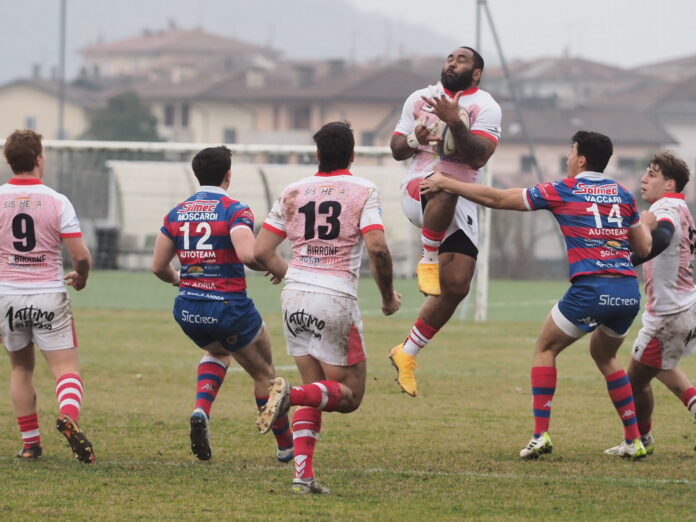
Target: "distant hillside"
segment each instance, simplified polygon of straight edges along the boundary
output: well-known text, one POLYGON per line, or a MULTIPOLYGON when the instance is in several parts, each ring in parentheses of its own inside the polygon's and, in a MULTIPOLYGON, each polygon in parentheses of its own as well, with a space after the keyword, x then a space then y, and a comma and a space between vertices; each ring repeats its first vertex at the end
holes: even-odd
MULTIPOLYGON (((188 0, 162 0, 103 2, 84 0, 70 0, 67 4, 67 77, 73 77, 78 73, 80 62, 79 49, 100 40, 109 41, 131 37, 144 31, 162 29, 173 23, 182 28, 200 27, 208 31, 280 49, 287 58, 341 58, 363 62, 381 58, 393 59, 402 57, 436 55, 443 56, 459 43, 420 26, 395 21, 388 18, 359 11, 345 0, 295 0, 291 2, 278 0, 210 0, 195 2, 188 0)), ((45 77, 58 62, 58 2, 27 1, 13 4, 12 16, 0 21, 0 61, 4 64, 0 74, 0 83, 30 75, 33 63, 38 63, 45 77), (26 39, 26 26, 11 21, 32 19, 31 46, 11 44, 26 39), (39 5, 43 16, 33 16, 39 5)))

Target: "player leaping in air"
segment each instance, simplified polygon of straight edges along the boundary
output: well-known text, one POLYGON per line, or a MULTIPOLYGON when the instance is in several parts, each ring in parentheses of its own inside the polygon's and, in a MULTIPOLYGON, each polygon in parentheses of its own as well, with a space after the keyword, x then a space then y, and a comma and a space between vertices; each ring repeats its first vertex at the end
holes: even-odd
POLYGON ((397 160, 411 159, 407 175, 401 185, 403 210, 408 219, 422 230, 423 255, 418 266, 418 288, 428 296, 422 306, 417 320, 404 341, 391 350, 389 357, 397 370, 397 382, 403 391, 412 396, 418 395, 415 376, 416 356, 446 323, 469 291, 478 252, 478 229, 476 204, 450 193, 438 192, 422 197, 419 191, 420 181, 436 169, 460 181, 476 182, 481 169, 495 151, 501 132, 501 109, 491 95, 478 87, 485 67, 480 54, 470 47, 459 47, 449 54, 443 66, 440 83, 413 92, 407 99, 391 140, 392 155, 397 160), (433 136, 431 131, 441 122, 445 123, 454 138, 456 154, 440 155, 437 135, 433 136))
POLYGON ((422 191, 427 194, 443 190, 491 208, 525 211, 545 209, 551 211, 559 224, 567 246, 571 286, 547 317, 537 341, 531 376, 534 422, 533 438, 520 452, 521 459, 532 459, 552 451, 552 443, 548 432, 553 398, 557 382, 556 358, 565 348, 587 333, 593 332, 590 342, 590 353, 598 368, 605 378, 610 397, 624 426, 625 456, 635 459, 647 456, 637 426, 633 396, 629 378, 616 359, 616 354, 639 308, 640 296, 635 270, 630 260, 630 251, 644 257, 649 254, 652 242, 649 228, 640 221, 634 197, 624 188, 602 174, 613 152, 612 141, 606 136, 595 132, 579 131, 572 137, 572 145, 567 157, 567 178, 526 188, 498 189, 454 180, 437 173, 422 182, 422 191))

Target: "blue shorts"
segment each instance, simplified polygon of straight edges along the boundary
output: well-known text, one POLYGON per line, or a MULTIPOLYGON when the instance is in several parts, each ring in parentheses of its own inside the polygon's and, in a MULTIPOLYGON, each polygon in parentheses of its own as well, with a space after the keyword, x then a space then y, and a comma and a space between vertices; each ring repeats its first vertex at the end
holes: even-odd
POLYGON ((602 331, 613 337, 624 337, 629 329, 640 308, 640 293, 637 279, 633 277, 604 277, 588 275, 577 278, 552 311, 552 316, 558 327, 570 336, 578 338, 602 325, 602 331))
POLYGON ((178 296, 174 302, 173 314, 175 319, 185 333, 197 346, 204 348, 217 340, 226 350, 233 352, 249 344, 257 335, 262 325, 262 319, 255 307, 253 301, 246 296, 222 301, 196 300, 178 296))

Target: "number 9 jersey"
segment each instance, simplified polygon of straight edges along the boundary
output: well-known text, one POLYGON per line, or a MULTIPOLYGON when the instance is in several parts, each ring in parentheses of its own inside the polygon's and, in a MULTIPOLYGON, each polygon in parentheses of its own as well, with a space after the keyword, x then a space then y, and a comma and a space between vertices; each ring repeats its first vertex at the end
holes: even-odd
POLYGON ((61 246, 62 238, 82 237, 79 222, 72 205, 65 196, 46 186, 37 178, 13 178, 0 187, 0 294, 7 295, 65 292, 61 246))
POLYGON ((180 275, 180 295, 191 299, 210 300, 223 300, 239 295, 246 296, 245 268, 237 256, 231 241, 230 232, 237 227, 247 227, 253 231, 254 217, 248 206, 229 197, 223 188, 211 186, 201 186, 198 192, 172 209, 165 217, 161 232, 174 242, 177 255, 181 264, 180 275))
POLYGON ((525 204, 530 211, 544 209, 552 212, 559 225, 566 244, 569 266, 569 276, 571 281, 582 275, 613 274, 636 277, 636 272, 630 260, 629 229, 639 225, 640 221, 634 196, 622 186, 614 181, 605 178, 599 173, 586 171, 577 176, 551 182, 539 184, 525 190, 523 195, 525 204))
POLYGON ((377 187, 366 179, 354 176, 347 170, 343 169, 327 173, 321 172, 288 185, 275 203, 262 227, 289 240, 292 248, 292 256, 286 276, 286 289, 300 290, 347 295, 357 298, 357 289, 363 244, 362 236, 370 230, 384 230, 377 187))

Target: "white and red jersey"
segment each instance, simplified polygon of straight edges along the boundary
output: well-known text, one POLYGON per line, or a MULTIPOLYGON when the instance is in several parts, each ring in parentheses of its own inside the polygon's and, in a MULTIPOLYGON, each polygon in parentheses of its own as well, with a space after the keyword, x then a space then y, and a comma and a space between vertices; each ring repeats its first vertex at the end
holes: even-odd
POLYGON ((685 202, 683 193, 668 193, 652 204, 649 210, 654 213, 658 221, 668 220, 674 227, 674 235, 668 247, 656 257, 644 263, 643 271, 646 282, 646 290, 647 298, 646 311, 655 315, 673 314, 688 309, 696 304, 696 286, 693 281, 694 252, 696 251, 696 230, 693 219, 685 202))
POLYGON ((63 263, 61 247, 62 238, 82 236, 80 226, 72 204, 65 196, 46 186, 37 178, 14 178, 0 187, 0 295, 9 295, 48 293, 65 291, 63 276, 63 263))
MULTIPOLYGON (((459 101, 460 112, 466 111, 469 118, 469 126, 471 134, 483 136, 497 143, 501 135, 502 110, 498 104, 489 93, 475 87, 463 91, 459 101)), ((420 145, 410 164, 407 177, 404 182, 414 178, 421 178, 437 169, 465 182, 477 182, 479 170, 471 167, 462 160, 453 156, 440 157, 435 146, 420 145)), ((423 100, 422 96, 433 98, 445 94, 451 98, 455 94, 445 88, 439 83, 416 91, 409 96, 405 102, 400 119, 395 128, 394 134, 410 135, 419 123, 431 128, 440 120, 433 112, 433 108, 423 100)))
POLYGON ((363 241, 362 236, 373 229, 384 230, 377 187, 370 181, 353 175, 347 170, 338 170, 327 173, 318 173, 287 186, 275 203, 262 227, 290 240, 293 254, 286 275, 286 288, 290 289, 352 296, 357 298, 357 288, 362 255, 363 241))

